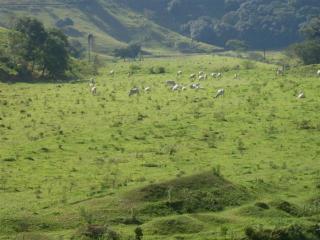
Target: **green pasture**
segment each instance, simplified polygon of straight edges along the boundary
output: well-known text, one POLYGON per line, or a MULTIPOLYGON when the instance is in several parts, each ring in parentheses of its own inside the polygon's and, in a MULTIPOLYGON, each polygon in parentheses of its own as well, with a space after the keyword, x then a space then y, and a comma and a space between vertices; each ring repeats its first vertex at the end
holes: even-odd
POLYGON ((127 240, 134 236, 134 230, 138 225, 143 229, 144 239, 239 239, 244 236, 244 230, 247 226, 280 227, 293 224, 312 225, 320 222, 320 120, 320 80, 316 75, 317 66, 292 68, 278 77, 275 72, 278 66, 234 58, 208 55, 189 56, 155 58, 126 62, 120 61, 108 62, 98 76, 92 76, 97 81, 97 96, 90 93, 89 78, 73 82, 0 84, 0 239, 71 239, 80 239, 81 231, 89 224, 107 225, 127 240), (202 71, 208 74, 208 79, 200 82, 203 89, 195 90, 190 89, 190 74, 202 71), (186 86, 188 90, 173 92, 165 84, 165 80, 173 80, 186 86), (129 97, 127 92, 135 86, 141 88, 150 87, 152 91, 129 97), (213 98, 219 88, 225 89, 225 96, 218 98, 213 98), (222 72, 222 79, 210 78, 211 72, 222 72), (297 95, 302 90, 307 97, 299 100, 297 95), (110 70, 116 71, 114 77, 109 74, 110 70), (177 70, 184 72, 177 78, 177 70))

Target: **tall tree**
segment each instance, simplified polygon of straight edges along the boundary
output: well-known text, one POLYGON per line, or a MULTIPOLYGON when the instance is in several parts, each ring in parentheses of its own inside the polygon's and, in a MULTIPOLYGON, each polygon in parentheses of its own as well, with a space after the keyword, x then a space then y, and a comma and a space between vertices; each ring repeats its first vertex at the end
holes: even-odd
POLYGON ((304 37, 305 36, 307 39, 311 40, 320 39, 320 17, 316 17, 314 18, 313 18, 306 24, 300 29, 300 31, 304 37))
POLYGON ((62 76, 68 68, 69 64, 69 59, 68 48, 69 46, 67 37, 60 30, 52 29, 47 32, 47 38, 43 46, 42 51, 42 56, 40 59, 40 64, 42 67, 42 76, 47 72, 48 76, 54 78, 62 76))
POLYGON ((19 18, 14 27, 14 31, 18 32, 19 37, 21 37, 21 46, 24 50, 22 54, 23 59, 31 63, 32 67, 32 73, 35 66, 36 61, 41 55, 42 48, 47 38, 47 33, 42 23, 36 19, 31 18, 27 17, 22 17, 24 18, 19 18))
POLYGON ((289 49, 289 53, 292 53, 302 60, 303 64, 319 64, 320 62, 320 17, 316 17, 316 18, 311 19, 308 23, 301 28, 300 32, 304 35, 306 39, 304 42, 292 45, 289 49))

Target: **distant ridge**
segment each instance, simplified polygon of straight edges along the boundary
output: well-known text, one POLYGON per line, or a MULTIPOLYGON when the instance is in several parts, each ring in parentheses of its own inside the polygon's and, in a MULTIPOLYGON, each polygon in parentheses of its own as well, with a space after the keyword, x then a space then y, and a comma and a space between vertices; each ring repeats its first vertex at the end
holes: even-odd
POLYGON ((70 38, 79 41, 86 47, 87 43, 87 35, 90 33, 95 36, 95 44, 94 51, 110 55, 115 48, 123 47, 130 43, 138 42, 146 49, 151 52, 156 51, 195 52, 211 52, 219 48, 199 42, 194 42, 190 39, 157 24, 152 21, 147 19, 142 15, 133 11, 117 1, 107 0, 97 0, 44 1, 18 0, 14 1, 0 0, 0 26, 9 28, 15 18, 22 16, 28 16, 37 18, 42 21, 48 26, 57 26, 57 23, 66 19, 72 20, 72 24, 64 26, 59 26, 70 38))

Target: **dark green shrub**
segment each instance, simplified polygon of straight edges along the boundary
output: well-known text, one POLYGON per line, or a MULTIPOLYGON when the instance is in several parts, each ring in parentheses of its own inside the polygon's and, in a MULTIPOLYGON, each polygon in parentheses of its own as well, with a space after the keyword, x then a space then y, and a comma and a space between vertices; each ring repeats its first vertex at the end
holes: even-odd
POLYGON ((153 67, 149 68, 149 73, 152 74, 162 74, 166 72, 166 71, 165 67, 159 66, 161 67, 153 67))
POLYGON ((263 202, 258 202, 254 204, 256 205, 254 206, 256 206, 263 209, 269 209, 270 208, 269 205, 263 202))

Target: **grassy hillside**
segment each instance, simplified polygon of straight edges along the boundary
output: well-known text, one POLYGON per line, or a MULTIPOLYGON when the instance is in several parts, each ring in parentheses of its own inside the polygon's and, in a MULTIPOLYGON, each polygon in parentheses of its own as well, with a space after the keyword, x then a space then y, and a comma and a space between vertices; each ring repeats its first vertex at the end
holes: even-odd
MULTIPOLYGON (((135 13, 117 2, 112 0, 92 0, 88 1, 78 1, 78 4, 71 5, 53 6, 36 5, 30 6, 11 6, 3 5, 0 9, 1 18, 0 25, 10 27, 12 20, 20 16, 28 16, 35 17, 44 22, 49 26, 53 26, 67 18, 73 20, 72 24, 59 26, 72 38, 76 39, 86 46, 88 33, 92 33, 95 37, 95 49, 97 52, 110 54, 114 48, 122 47, 131 42, 139 42, 147 49, 166 51, 184 51, 187 47, 189 51, 200 52, 210 52, 217 48, 211 45, 200 43, 191 43, 191 40, 179 34, 160 26, 145 18, 140 14, 135 13)), ((64 1, 47 1, 47 3, 60 3, 64 1)), ((30 3, 30 1, 15 1, 18 3, 30 3)), ((0 4, 9 3, 5 0, 0 0, 0 4)))
POLYGON ((277 66, 233 58, 202 55, 152 59, 140 62, 110 62, 97 79, 97 95, 93 96, 89 90, 88 81, 52 84, 0 84, 0 239, 68 239, 72 236, 81 240, 80 235, 88 231, 87 223, 103 226, 107 225, 126 239, 134 235, 135 226, 141 225, 145 239, 238 239, 244 236, 244 229, 248 226, 271 228, 279 228, 294 224, 312 226, 320 222, 319 199, 319 141, 319 95, 320 83, 315 73, 320 66, 311 66, 289 70, 282 76, 276 76, 274 70, 277 66), (222 79, 208 79, 200 83, 205 89, 173 92, 164 85, 165 80, 173 79, 187 86, 190 82, 189 75, 200 71, 224 73, 222 79), (151 87, 151 92, 128 98, 128 90, 134 86, 151 87), (220 87, 225 89, 225 96, 216 99, 212 98, 220 87), (151 69, 165 68, 166 74, 151 74, 151 69), (306 99, 296 99, 298 91, 305 91, 306 99), (183 70, 182 77, 176 78, 177 70, 183 70), (111 69, 115 69, 115 77, 108 75, 111 69), (133 76, 128 77, 128 71, 134 71, 133 76), (234 79, 234 73, 239 73, 239 79, 234 79))

